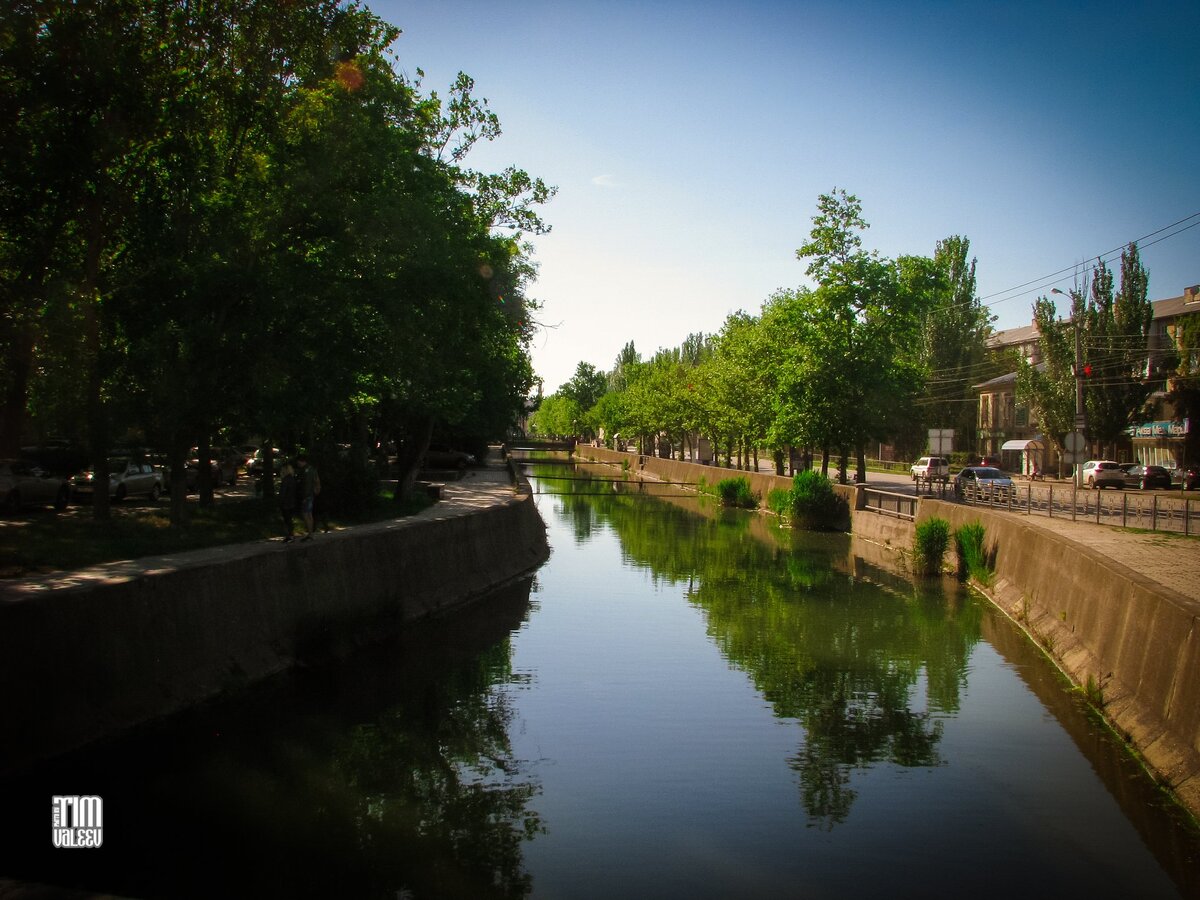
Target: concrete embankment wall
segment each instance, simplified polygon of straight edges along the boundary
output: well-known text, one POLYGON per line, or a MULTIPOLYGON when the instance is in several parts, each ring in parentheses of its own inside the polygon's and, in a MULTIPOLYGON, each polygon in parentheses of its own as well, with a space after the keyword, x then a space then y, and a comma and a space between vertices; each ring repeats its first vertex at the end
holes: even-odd
MULTIPOLYGON (((631 475, 644 475, 660 481, 689 485, 696 485, 702 477, 710 488, 720 481, 728 478, 743 477, 747 479, 753 492, 759 495, 764 507, 771 491, 775 489, 791 489, 793 478, 758 472, 744 471, 656 457, 626 453, 580 444, 574 452, 577 459, 585 460, 590 459, 620 466, 624 462, 628 463, 631 475)), ((835 491, 847 501, 849 507, 853 508, 855 501, 855 487, 843 485, 834 485, 835 491)))
POLYGON ((265 542, 156 559, 150 571, 125 574, 120 564, 81 572, 76 584, 41 590, 11 586, 0 595, 0 689, 3 693, 3 736, 0 740, 0 770, 8 771, 45 756, 66 751, 303 663, 338 657, 354 647, 392 635, 408 622, 467 602, 532 570, 549 555, 545 529, 531 497, 525 490, 487 508, 463 514, 405 519, 348 529, 292 545, 265 542))
MULTIPOLYGON (((1195 816, 1200 816, 1200 635, 1196 634, 1200 604, 1026 517, 925 498, 919 500, 917 521, 940 516, 955 528, 977 520, 985 527, 987 551, 995 563, 995 580, 984 593, 1038 642, 1076 685, 1085 688, 1115 728, 1131 743, 1195 816)), ((711 484, 721 478, 744 474, 764 497, 772 487, 790 487, 790 479, 734 471, 580 446, 576 457, 617 464, 629 460, 631 474, 641 471, 660 479, 695 484, 701 475, 711 484)), ((859 509, 853 514, 851 529, 857 545, 861 540, 898 555, 912 551, 915 523, 859 509)), ((855 509, 854 487, 835 486, 855 509)))
MULTIPOLYGON (((1196 635, 1199 604, 1084 545, 1070 540, 1028 518, 924 498, 919 505, 918 522, 935 516, 947 520, 953 529, 978 520, 985 528, 985 549, 994 560, 995 582, 985 589, 991 600, 1042 645, 1074 683, 1086 689, 1116 729, 1130 741, 1194 814, 1200 815, 1200 636, 1196 635)), ((855 523, 874 516, 860 513, 855 523)))

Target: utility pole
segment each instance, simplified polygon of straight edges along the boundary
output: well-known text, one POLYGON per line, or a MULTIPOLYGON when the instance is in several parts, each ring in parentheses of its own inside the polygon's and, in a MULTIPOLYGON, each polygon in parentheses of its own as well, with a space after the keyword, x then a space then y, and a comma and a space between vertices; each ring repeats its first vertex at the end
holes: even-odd
MULTIPOLYGON (((1076 432, 1082 435, 1086 428, 1086 414, 1083 390, 1083 368, 1081 348, 1081 338, 1079 317, 1075 314, 1074 303, 1074 298, 1072 295, 1072 320, 1074 335, 1074 347, 1075 363, 1074 367, 1075 385, 1075 407, 1074 428, 1076 432)), ((1074 464, 1074 480, 1077 486, 1080 472, 1078 459, 1074 464)), ((1057 288, 1052 288, 1050 293, 1067 296, 1071 296, 1057 288)))

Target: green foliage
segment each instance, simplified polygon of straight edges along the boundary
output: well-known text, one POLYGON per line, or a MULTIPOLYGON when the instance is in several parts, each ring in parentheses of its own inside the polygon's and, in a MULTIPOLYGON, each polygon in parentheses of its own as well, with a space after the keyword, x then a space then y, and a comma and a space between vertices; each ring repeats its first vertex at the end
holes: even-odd
POLYGON ((950 532, 949 522, 940 518, 930 518, 919 523, 915 528, 914 569, 917 573, 929 575, 940 572, 944 554, 949 544, 950 532))
MULTIPOLYGON (((361 5, 320 0, 294 4, 200 4, 183 12, 168 4, 52 3, 36 15, 14 17, 0 42, 1 97, 13 126, 0 160, 0 322, 0 380, 14 408, 39 415, 35 430, 73 434, 101 459, 121 428, 181 461, 190 446, 263 440, 281 446, 397 441, 406 484, 433 428, 474 440, 500 437, 516 422, 533 379, 528 352, 536 306, 524 293, 536 270, 518 236, 496 234, 498 224, 540 234, 549 230, 533 210, 555 191, 516 167, 485 175, 460 166, 471 145, 499 135, 499 122, 462 73, 443 99, 395 71, 390 48, 400 32, 361 5)), ((27 428, 22 415, 0 416, 0 444, 12 444, 27 428)), ((350 479, 344 497, 365 498, 369 488, 350 479)))
POLYGON ((985 529, 981 522, 973 522, 959 527, 954 533, 954 540, 959 562, 959 578, 969 577, 985 586, 991 585, 994 574, 985 547, 985 529))
MULTIPOLYGON (((787 514, 795 527, 811 530, 839 530, 846 514, 846 504, 836 493, 829 478, 814 470, 805 470, 794 475, 792 488, 788 493, 787 514)), ((774 503, 781 504, 781 498, 776 497, 774 503)))
POLYGON ((773 512, 782 517, 790 517, 792 513, 792 489, 776 488, 769 491, 767 501, 767 507, 773 512))
POLYGON ((758 503, 757 497, 751 489, 748 479, 742 476, 739 476, 720 480, 716 486, 716 492, 724 506, 754 509, 758 503))

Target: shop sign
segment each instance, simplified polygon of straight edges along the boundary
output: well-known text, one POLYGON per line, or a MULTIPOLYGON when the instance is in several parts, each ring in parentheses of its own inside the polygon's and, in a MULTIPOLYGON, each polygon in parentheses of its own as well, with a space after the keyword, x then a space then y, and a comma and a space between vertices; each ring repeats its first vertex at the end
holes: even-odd
POLYGON ((1172 421, 1157 421, 1127 428, 1126 432, 1136 438, 1181 438, 1189 433, 1189 419, 1185 418, 1182 422, 1172 421))

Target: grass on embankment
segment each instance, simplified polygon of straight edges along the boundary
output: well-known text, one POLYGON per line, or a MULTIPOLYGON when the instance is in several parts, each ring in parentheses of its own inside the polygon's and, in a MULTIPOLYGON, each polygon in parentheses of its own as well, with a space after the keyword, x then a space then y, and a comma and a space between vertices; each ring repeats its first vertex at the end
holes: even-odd
MULTIPOLYGON (((89 509, 75 507, 67 514, 40 512, 0 523, 0 578, 16 578, 59 570, 71 570, 106 562, 169 554, 210 547, 282 537, 282 523, 276 499, 223 499, 209 508, 189 503, 189 522, 183 529, 171 529, 167 499, 155 506, 129 507, 114 505, 110 521, 98 522, 91 517, 89 509)), ((381 494, 373 507, 356 514, 330 517, 330 528, 338 528, 413 515, 433 503, 419 491, 398 503, 388 494, 381 494)), ((295 519, 297 536, 303 534, 303 522, 298 514, 295 519)))

